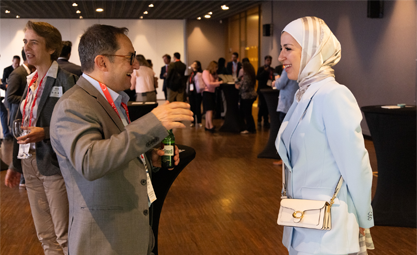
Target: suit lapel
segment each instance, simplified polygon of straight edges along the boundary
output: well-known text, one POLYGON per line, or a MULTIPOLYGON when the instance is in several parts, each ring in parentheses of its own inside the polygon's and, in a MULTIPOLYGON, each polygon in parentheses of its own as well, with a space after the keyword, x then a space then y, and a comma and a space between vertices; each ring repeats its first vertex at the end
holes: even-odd
POLYGON ((56 79, 52 77, 48 76, 46 76, 46 79, 45 86, 43 89, 41 97, 39 103, 37 111, 37 118, 38 120, 41 112, 42 112, 43 108, 45 105, 46 101, 48 98, 51 92, 52 88, 55 83, 56 79))
POLYGON ((304 116, 315 94, 319 90, 323 83, 319 82, 310 86, 303 96, 300 102, 294 102, 287 114, 283 122, 278 134, 276 142, 277 148, 280 155, 283 161, 286 165, 290 171, 292 171, 291 156, 290 146, 292 137, 296 128, 304 116), (282 138, 282 133, 288 128, 287 132, 290 132, 290 136, 285 139, 282 138))
POLYGON ((108 102, 95 87, 88 82, 85 78, 81 76, 77 82, 77 85, 84 89, 87 93, 96 98, 97 102, 102 106, 109 116, 117 126, 121 132, 125 129, 123 123, 118 115, 111 106, 108 102))

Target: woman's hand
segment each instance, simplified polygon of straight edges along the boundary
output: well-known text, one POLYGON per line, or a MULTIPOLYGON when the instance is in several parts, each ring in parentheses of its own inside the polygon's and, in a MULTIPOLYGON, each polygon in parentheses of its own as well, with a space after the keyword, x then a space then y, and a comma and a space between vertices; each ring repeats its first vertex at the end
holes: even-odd
MULTIPOLYGON (((155 167, 161 167, 161 158, 164 154, 164 151, 159 149, 154 149, 152 152, 152 165, 155 167)), ((174 159, 174 163, 176 166, 178 165, 180 161, 179 154, 179 150, 177 146, 175 144, 175 152, 174 159)), ((172 170, 175 168, 171 168, 167 170, 172 170)))
POLYGON ((20 182, 21 175, 22 174, 11 169, 8 169, 5 178, 5 185, 10 188, 12 188, 18 186, 20 182))
POLYGON ((365 229, 360 227, 359 226, 360 235, 361 233, 364 237, 365 235, 365 229))
POLYGON ((43 140, 44 138, 45 140, 45 133, 44 128, 38 127, 25 127, 21 128, 24 130, 28 130, 31 132, 28 134, 17 138, 17 143, 20 144, 35 143, 43 140))
POLYGON ((240 84, 236 83, 235 84, 235 88, 239 90, 240 88, 240 84))

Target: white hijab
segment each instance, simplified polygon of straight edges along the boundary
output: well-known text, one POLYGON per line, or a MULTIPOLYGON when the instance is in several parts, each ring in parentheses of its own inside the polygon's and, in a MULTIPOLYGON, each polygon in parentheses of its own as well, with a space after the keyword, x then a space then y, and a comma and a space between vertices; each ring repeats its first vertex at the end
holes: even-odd
POLYGON ((315 17, 304 17, 293 21, 284 28, 282 32, 287 32, 299 43, 302 48, 300 68, 297 81, 300 88, 296 94, 296 98, 298 102, 300 101, 302 96, 311 84, 329 77, 334 77, 334 71, 332 67, 340 61, 341 57, 341 47, 340 43, 322 19, 315 17))

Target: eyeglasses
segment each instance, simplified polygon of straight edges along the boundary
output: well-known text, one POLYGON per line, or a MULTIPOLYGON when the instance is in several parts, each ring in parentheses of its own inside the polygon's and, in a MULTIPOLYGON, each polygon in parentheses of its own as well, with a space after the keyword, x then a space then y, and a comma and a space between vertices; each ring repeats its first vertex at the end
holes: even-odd
POLYGON ((131 54, 129 55, 116 55, 104 54, 101 55, 105 56, 111 56, 126 57, 130 57, 130 65, 133 65, 134 61, 136 57, 136 51, 131 54))

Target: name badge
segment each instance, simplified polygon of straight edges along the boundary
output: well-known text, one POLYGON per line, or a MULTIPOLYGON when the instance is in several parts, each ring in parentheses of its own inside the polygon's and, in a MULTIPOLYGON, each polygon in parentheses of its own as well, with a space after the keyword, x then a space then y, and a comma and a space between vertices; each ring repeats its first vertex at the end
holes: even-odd
POLYGON ((54 97, 59 98, 63 95, 63 91, 62 87, 58 86, 54 86, 54 88, 53 86, 50 94, 50 97, 54 97))
POLYGON ((267 86, 270 86, 271 88, 272 84, 272 80, 268 80, 267 82, 267 86))
POLYGON ((190 91, 194 91, 194 84, 190 84, 190 91))

